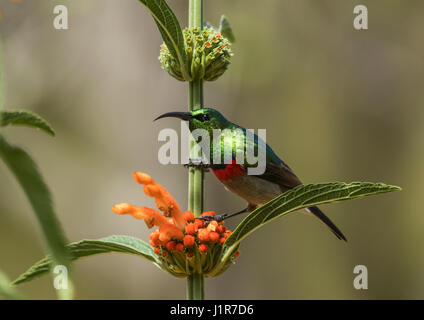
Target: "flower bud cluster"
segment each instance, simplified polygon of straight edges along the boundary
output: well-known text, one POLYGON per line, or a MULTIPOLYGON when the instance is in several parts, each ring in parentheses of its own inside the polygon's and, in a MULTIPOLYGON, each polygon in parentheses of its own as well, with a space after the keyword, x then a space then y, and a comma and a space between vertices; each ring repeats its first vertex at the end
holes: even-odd
POLYGON ((181 66, 180 62, 170 52, 164 42, 161 46, 159 58, 163 68, 173 77, 181 81, 192 81, 202 79, 209 81, 213 81, 219 78, 226 70, 230 62, 230 58, 233 54, 231 50, 230 42, 219 33, 209 26, 202 29, 196 28, 184 29, 183 32, 185 47, 185 65, 181 66), (184 77, 185 72, 190 78, 189 80, 184 77))
POLYGON ((166 189, 151 178, 148 174, 141 172, 134 172, 133 177, 136 182, 142 185, 145 194, 155 199, 157 210, 147 207, 137 206, 127 203, 118 203, 111 208, 116 214, 123 215, 129 214, 135 218, 144 220, 148 228, 159 227, 149 235, 149 241, 157 258, 153 256, 155 264, 177 277, 185 277, 195 273, 207 276, 217 276, 226 270, 241 253, 235 247, 231 252, 223 245, 232 232, 225 227, 223 222, 207 221, 217 215, 212 211, 202 213, 203 219, 196 218, 191 211, 182 212, 178 204, 166 189))
MULTIPOLYGON (((194 214, 190 211, 184 212, 184 218, 186 222, 183 239, 172 239, 168 241, 161 241, 159 237, 160 235, 158 228, 150 234, 149 239, 150 244, 154 247, 154 251, 168 266, 168 268, 174 272, 188 275, 194 272, 198 273, 202 273, 206 275, 219 263, 218 259, 221 253, 222 246, 226 239, 232 232, 225 227, 224 222, 208 221, 194 217, 194 214)), ((201 216, 215 216, 215 212, 204 212, 201 216)), ((240 253, 238 249, 232 256, 231 263, 240 253)))

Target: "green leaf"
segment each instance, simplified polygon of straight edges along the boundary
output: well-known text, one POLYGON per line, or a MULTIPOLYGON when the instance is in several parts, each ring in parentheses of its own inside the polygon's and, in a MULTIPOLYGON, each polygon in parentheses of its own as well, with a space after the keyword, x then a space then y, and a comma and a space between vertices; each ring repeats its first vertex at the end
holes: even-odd
POLYGON ((236 40, 234 35, 230 24, 227 18, 223 15, 221 17, 220 23, 219 32, 232 43, 234 43, 236 40))
POLYGON ((13 173, 23 189, 37 217, 48 246, 57 264, 63 265, 69 268, 69 264, 68 253, 66 247, 66 240, 59 221, 56 216, 52 204, 50 192, 41 175, 36 165, 29 155, 23 150, 17 147, 11 145, 0 135, 0 156, 13 173))
POLYGON ((23 299, 23 298, 11 285, 8 279, 5 274, 0 271, 0 298, 13 299, 23 299))
POLYGON ((300 185, 293 189, 289 190, 262 206, 251 212, 237 227, 224 243, 223 250, 222 261, 226 261, 241 241, 254 231, 269 222, 275 219, 297 210, 316 205, 338 201, 347 200, 383 193, 401 190, 399 187, 388 185, 382 183, 354 182, 348 184, 340 182, 328 183, 300 185))
MULTIPOLYGON (((85 257, 98 254, 109 253, 124 253, 137 255, 147 259, 162 269, 162 264, 154 252, 152 247, 148 244, 141 240, 133 237, 122 235, 114 235, 107 237, 94 240, 83 240, 67 245, 70 251, 72 260, 76 260, 85 257)), ((29 281, 48 272, 52 268, 51 258, 48 256, 43 259, 31 267, 24 273, 17 278, 13 283, 14 285, 29 281)))
POLYGON ((0 126, 13 125, 24 125, 38 128, 53 136, 56 135, 49 123, 42 118, 36 114, 29 111, 23 110, 8 110, 6 111, 1 111, 0 116, 0 126))
POLYGON ((182 68, 183 76, 189 82, 191 79, 187 71, 185 47, 183 33, 177 18, 165 0, 138 0, 145 5, 152 15, 158 27, 164 42, 170 52, 179 63, 182 68))

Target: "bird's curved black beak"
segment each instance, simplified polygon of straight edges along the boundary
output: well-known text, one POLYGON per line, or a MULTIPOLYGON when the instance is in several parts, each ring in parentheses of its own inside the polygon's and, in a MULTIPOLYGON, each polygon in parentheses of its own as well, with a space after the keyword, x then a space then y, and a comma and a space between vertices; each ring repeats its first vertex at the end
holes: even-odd
POLYGON ((188 120, 192 119, 192 116, 190 112, 170 112, 163 114, 158 117, 153 121, 155 121, 159 119, 167 117, 171 117, 178 118, 182 120, 188 120))

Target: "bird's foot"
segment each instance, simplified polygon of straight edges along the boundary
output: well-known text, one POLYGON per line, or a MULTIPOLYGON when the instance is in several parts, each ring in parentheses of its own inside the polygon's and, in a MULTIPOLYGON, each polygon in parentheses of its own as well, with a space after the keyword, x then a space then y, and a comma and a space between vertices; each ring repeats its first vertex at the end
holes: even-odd
POLYGON ((193 167, 196 168, 200 168, 204 170, 206 172, 208 172, 211 166, 209 163, 205 163, 199 158, 192 159, 190 158, 188 163, 183 165, 185 166, 183 167, 189 168, 193 167))
POLYGON ((227 217, 228 219, 228 214, 221 214, 223 215, 213 216, 202 216, 197 218, 197 219, 201 219, 207 221, 215 221, 219 222, 224 221, 227 217))
POLYGON ((215 216, 202 216, 197 219, 202 219, 206 221, 215 221, 220 222, 231 217, 244 213, 248 211, 250 207, 248 207, 244 209, 237 212, 231 213, 229 214, 227 213, 215 216))

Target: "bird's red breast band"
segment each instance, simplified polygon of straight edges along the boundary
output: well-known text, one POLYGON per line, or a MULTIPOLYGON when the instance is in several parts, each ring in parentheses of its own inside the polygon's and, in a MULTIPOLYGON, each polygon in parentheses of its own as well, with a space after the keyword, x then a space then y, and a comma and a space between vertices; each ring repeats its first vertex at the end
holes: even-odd
POLYGON ((236 160, 233 160, 231 164, 227 164, 224 169, 212 169, 212 170, 216 176, 220 181, 224 181, 228 180, 233 179, 238 176, 246 173, 245 169, 240 165, 236 163, 236 160))

